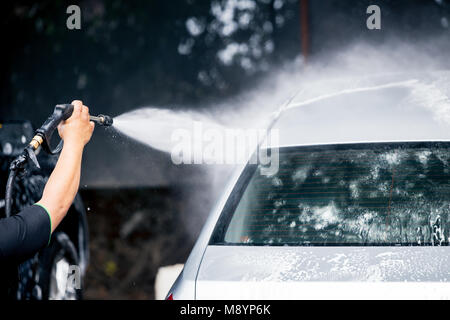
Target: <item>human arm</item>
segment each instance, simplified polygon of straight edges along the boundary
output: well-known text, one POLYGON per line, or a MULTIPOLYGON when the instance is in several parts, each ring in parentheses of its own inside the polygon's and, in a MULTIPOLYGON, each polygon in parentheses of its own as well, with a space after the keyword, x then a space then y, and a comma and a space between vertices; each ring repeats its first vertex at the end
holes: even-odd
POLYGON ((65 216, 73 201, 78 190, 80 180, 82 155, 84 147, 91 137, 94 127, 94 123, 89 121, 89 111, 88 107, 84 106, 81 101, 76 100, 72 102, 74 109, 71 117, 61 124, 58 128, 59 133, 64 142, 63 148, 56 165, 45 186, 42 197, 36 204, 46 208, 51 220, 51 232, 53 232, 65 216))
POLYGON ((58 128, 59 133, 64 142, 64 146, 56 165, 46 184, 42 197, 36 204, 28 207, 17 214, 0 220, 0 261, 19 262, 23 261, 30 257, 49 243, 50 235, 63 219, 71 205, 77 192, 80 179, 82 153, 85 145, 91 137, 95 124, 89 121, 89 112, 87 107, 82 105, 82 101, 73 101, 74 109, 72 116, 58 128))

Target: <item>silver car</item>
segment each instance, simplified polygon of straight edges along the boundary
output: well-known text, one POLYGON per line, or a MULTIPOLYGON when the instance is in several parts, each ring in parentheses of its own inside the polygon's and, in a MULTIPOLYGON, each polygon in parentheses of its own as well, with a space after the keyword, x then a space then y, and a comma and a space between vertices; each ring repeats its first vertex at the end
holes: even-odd
POLYGON ((450 88, 447 76, 442 83, 432 77, 422 80, 412 77, 404 81, 359 83, 317 98, 305 99, 303 94, 293 98, 282 110, 272 128, 279 131, 279 141, 270 145, 271 152, 278 152, 279 168, 275 174, 262 174, 263 165, 249 163, 237 171, 223 197, 210 215, 181 273, 168 294, 168 299, 396 299, 450 299, 450 102, 436 84, 444 84, 443 88, 450 88))

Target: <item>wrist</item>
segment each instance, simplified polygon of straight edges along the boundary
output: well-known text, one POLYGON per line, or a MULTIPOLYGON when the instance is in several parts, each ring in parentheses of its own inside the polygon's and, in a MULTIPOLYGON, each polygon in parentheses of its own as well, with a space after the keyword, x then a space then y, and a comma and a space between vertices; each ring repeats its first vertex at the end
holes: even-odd
POLYGON ((83 150, 85 145, 81 139, 63 139, 64 143, 63 146, 72 149, 83 150))

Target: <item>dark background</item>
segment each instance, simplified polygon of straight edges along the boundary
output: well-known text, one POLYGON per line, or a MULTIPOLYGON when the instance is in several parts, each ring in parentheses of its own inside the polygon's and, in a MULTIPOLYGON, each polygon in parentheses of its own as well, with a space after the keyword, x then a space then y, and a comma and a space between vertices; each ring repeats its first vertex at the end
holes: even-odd
MULTIPOLYGON (((0 5, 0 31, 2 42, 2 58, 0 62, 0 120, 29 119, 36 128, 47 118, 55 104, 81 99, 90 107, 91 113, 116 116, 141 106, 158 106, 167 108, 205 110, 256 87, 285 64, 297 60, 301 65, 320 64, 326 67, 330 57, 355 43, 367 43, 376 48, 393 42, 420 43, 421 51, 447 53, 450 41, 450 2, 443 0, 412 0, 354 1, 320 0, 166 1, 87 0, 83 1, 3 1, 0 5), (367 30, 366 25, 366 8, 373 3, 381 7, 382 30, 367 30), (81 30, 67 30, 66 25, 66 9, 71 3, 81 6, 81 30), (240 50, 229 60, 223 58, 223 50, 236 48, 237 43, 240 50), (443 39, 439 47, 426 41, 437 37, 443 39)), ((83 161, 81 192, 88 211, 91 241, 91 261, 86 280, 86 298, 153 298, 153 283, 158 266, 185 262, 208 213, 220 193, 221 184, 212 179, 209 170, 199 166, 178 167, 172 164, 169 156, 109 130, 98 128, 86 150, 83 161), (140 221, 127 235, 121 233, 123 225, 134 218, 140 221)))

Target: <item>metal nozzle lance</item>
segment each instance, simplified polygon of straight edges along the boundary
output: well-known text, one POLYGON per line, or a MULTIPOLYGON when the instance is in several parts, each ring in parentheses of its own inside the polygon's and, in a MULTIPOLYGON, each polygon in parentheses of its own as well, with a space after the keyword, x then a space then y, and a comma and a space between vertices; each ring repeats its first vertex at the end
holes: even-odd
POLYGON ((110 116, 99 114, 101 115, 95 116, 90 116, 90 121, 92 121, 100 125, 107 126, 112 126, 113 122, 113 120, 110 116))

